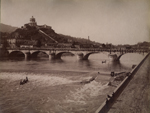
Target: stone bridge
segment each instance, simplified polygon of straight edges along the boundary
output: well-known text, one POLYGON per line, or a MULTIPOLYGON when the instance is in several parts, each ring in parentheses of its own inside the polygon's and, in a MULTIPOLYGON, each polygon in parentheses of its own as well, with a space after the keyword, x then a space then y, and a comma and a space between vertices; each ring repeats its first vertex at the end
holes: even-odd
POLYGON ((61 59, 62 54, 67 53, 71 53, 77 56, 78 59, 83 60, 87 60, 90 55, 93 54, 102 52, 106 52, 107 53, 109 58, 114 61, 118 60, 122 57, 121 56, 127 53, 142 53, 147 51, 141 50, 123 50, 119 49, 121 50, 113 49, 115 50, 105 49, 84 49, 68 48, 61 48, 45 49, 47 48, 42 49, 42 48, 37 49, 31 48, 33 49, 29 48, 30 49, 24 48, 25 49, 21 48, 17 48, 19 49, 7 49, 10 56, 13 52, 14 53, 20 52, 24 54, 25 59, 27 59, 31 57, 37 57, 37 55, 41 52, 42 52, 48 55, 49 57, 49 59, 61 59))

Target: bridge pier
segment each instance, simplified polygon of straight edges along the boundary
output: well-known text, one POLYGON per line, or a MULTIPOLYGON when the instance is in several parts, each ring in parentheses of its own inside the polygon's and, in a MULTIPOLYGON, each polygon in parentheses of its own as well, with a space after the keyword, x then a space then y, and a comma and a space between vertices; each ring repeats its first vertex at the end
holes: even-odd
POLYGON ((119 61, 121 56, 123 55, 123 53, 118 55, 116 54, 109 54, 108 56, 111 61, 119 61))
POLYGON ((78 53, 77 56, 78 61, 79 60, 83 60, 83 58, 84 54, 82 53, 78 53))
POLYGON ((49 53, 49 59, 56 59, 56 57, 55 53, 51 53, 50 55, 49 53))
POLYGON ((90 54, 91 53, 86 54, 80 53, 75 54, 77 55, 77 59, 80 60, 88 60, 88 58, 90 54))
POLYGON ((61 54, 52 53, 50 54, 49 55, 49 59, 53 60, 54 59, 61 59, 61 54))
POLYGON ((29 59, 31 55, 29 54, 31 53, 24 53, 25 57, 25 59, 29 59))

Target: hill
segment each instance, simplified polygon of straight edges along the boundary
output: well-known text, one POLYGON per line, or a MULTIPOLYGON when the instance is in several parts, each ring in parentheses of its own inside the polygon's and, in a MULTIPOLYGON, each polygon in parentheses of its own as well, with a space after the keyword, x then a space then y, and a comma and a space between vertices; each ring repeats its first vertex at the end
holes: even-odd
POLYGON ((0 26, 0 31, 3 38, 9 38, 17 40, 18 41, 14 44, 18 46, 27 44, 30 45, 37 45, 48 46, 55 45, 63 47, 64 46, 68 46, 73 45, 73 46, 70 47, 74 47, 74 45, 80 46, 89 47, 93 46, 93 47, 97 46, 98 47, 100 43, 94 42, 95 41, 90 41, 88 37, 88 39, 74 37, 66 35, 56 33, 55 30, 53 30, 51 26, 47 26, 46 24, 42 25, 38 25, 35 18, 32 16, 29 21, 29 23, 23 24, 25 25, 20 28, 18 28, 7 25, 1 23, 0 26), (37 44, 38 43, 40 44, 37 44))
POLYGON ((85 44, 90 45, 94 45, 98 43, 94 42, 93 42, 87 39, 82 38, 78 38, 66 35, 56 33, 50 26, 46 27, 42 26, 32 26, 26 25, 25 27, 19 28, 15 30, 15 31, 11 33, 11 38, 20 38, 22 40, 37 40, 41 42, 43 44, 58 43, 69 43, 82 45, 85 44))
POLYGON ((16 30, 18 28, 16 27, 15 27, 1 23, 0 24, 0 32, 5 32, 10 33, 16 30))

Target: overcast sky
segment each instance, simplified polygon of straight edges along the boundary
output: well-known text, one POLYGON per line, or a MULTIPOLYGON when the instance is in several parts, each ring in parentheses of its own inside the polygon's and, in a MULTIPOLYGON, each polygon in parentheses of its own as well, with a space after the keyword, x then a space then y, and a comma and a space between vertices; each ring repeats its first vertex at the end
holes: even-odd
POLYGON ((43 25, 45 24, 50 26, 54 29, 56 33, 59 33, 76 37, 88 38, 89 35, 91 41, 96 41, 101 43, 124 44, 133 44, 144 41, 150 41, 149 37, 148 22, 149 0, 1 0, 1 23, 13 26, 20 27, 27 23, 29 23, 29 19, 33 16, 35 17, 38 25, 43 25))

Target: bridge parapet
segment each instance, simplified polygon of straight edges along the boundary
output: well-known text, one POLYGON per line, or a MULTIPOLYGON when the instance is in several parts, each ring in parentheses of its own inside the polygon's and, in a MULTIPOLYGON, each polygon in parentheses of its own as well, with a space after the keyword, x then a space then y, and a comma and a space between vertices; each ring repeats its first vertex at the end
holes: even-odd
POLYGON ((71 53, 77 56, 79 59, 86 60, 88 59, 89 55, 96 53, 103 52, 107 52, 108 54, 108 56, 114 56, 112 57, 118 60, 119 60, 121 56, 127 53, 131 53, 136 52, 137 54, 137 52, 139 53, 144 52, 146 51, 132 49, 128 50, 114 49, 108 49, 92 48, 9 48, 8 51, 10 55, 11 53, 16 51, 17 52, 22 52, 25 56, 25 57, 36 56, 39 52, 43 52, 47 54, 47 56, 48 54, 50 59, 50 57, 53 58, 58 58, 60 59, 62 55, 62 54, 67 53, 71 53))
POLYGON ((28 50, 8 50, 9 54, 11 54, 13 52, 18 52, 16 51, 21 52, 24 54, 29 53, 31 52, 28 50))

